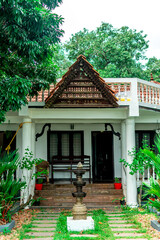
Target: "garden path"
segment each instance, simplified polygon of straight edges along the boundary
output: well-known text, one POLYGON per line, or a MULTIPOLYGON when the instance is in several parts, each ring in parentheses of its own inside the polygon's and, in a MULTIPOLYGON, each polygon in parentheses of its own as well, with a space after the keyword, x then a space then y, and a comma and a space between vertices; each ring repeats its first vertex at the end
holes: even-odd
POLYGON ((118 212, 107 212, 106 210, 106 216, 108 217, 109 221, 108 220, 109 226, 110 226, 114 236, 116 239, 117 240, 125 240, 129 239, 134 240, 146 240, 149 238, 145 238, 145 234, 139 229, 137 227, 134 223, 130 222, 127 216, 122 212, 116 211, 118 212))
POLYGON ((60 212, 57 212, 53 210, 41 210, 41 212, 37 213, 37 215, 32 219, 31 226, 26 233, 24 240, 32 240, 30 239, 39 240, 53 240, 53 237, 55 233, 57 220, 59 216, 60 212))

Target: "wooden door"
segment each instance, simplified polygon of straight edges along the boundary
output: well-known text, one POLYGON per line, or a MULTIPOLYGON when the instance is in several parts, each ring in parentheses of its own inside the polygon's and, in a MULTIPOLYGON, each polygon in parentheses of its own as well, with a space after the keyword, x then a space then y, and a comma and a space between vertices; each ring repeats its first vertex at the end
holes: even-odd
POLYGON ((113 158, 113 133, 109 131, 105 131, 103 132, 92 132, 92 166, 93 182, 113 182, 114 178, 113 158))

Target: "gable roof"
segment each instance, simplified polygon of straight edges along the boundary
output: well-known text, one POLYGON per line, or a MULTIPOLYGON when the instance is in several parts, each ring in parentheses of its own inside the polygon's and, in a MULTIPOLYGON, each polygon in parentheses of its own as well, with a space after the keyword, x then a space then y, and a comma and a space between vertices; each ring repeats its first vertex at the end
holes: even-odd
POLYGON ((114 94, 114 92, 107 84, 99 75, 99 74, 93 67, 86 59, 82 54, 77 59, 77 60, 69 69, 63 76, 61 80, 57 84, 48 97, 45 101, 45 108, 66 107, 118 107, 117 100, 114 94))

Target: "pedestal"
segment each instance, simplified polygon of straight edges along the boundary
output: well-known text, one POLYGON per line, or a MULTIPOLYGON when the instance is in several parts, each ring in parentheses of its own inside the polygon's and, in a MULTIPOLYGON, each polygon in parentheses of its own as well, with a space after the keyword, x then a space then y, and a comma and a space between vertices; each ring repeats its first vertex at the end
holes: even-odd
POLYGON ((92 217, 88 216, 86 220, 74 220, 73 217, 67 217, 67 227, 68 231, 80 231, 89 230, 93 230, 94 228, 94 219, 93 221, 92 217))

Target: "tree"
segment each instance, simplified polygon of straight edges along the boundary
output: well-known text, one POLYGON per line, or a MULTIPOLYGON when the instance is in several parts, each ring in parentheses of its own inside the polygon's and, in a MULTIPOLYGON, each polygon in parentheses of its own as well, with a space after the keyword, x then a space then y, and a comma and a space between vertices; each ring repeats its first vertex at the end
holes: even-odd
POLYGON ((65 53, 64 49, 63 44, 59 43, 54 46, 54 61, 57 66, 58 66, 57 73, 57 78, 62 78, 63 75, 67 72, 69 67, 72 65, 72 61, 69 60, 66 53, 65 53))
POLYGON ((146 64, 146 70, 145 70, 147 77, 151 77, 151 72, 153 75, 153 80, 160 82, 160 59, 158 59, 155 57, 151 58, 149 58, 147 63, 146 64))
POLYGON ((59 28, 63 21, 62 17, 52 13, 52 10, 62 2, 62 0, 9 0, 0 0, 0 78, 0 105, 1 109, 0 114, 0 122, 5 121, 5 113, 9 110, 15 111, 21 108, 21 105, 25 105, 27 102, 27 95, 33 96, 42 88, 47 88, 51 82, 55 82, 57 67, 54 61, 54 44, 58 42, 63 33, 63 31, 59 28))
POLYGON ((148 42, 146 39, 146 35, 143 34, 143 31, 138 32, 129 28, 125 26, 118 29, 107 23, 102 23, 100 27, 95 30, 91 31, 84 29, 72 36, 70 40, 66 42, 64 46, 66 51, 68 52, 68 56, 70 60, 75 61, 78 55, 83 54, 91 64, 93 64, 94 68, 99 72, 102 77, 135 77, 144 78, 143 67, 139 60, 145 59, 145 51, 148 47, 148 42))

